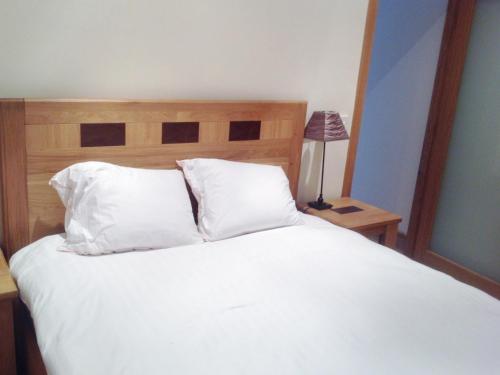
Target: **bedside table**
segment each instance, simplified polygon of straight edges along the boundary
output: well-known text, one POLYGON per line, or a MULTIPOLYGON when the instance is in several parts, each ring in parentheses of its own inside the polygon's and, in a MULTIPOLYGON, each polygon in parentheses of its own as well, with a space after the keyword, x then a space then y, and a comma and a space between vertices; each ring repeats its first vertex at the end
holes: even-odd
POLYGON ((401 217, 395 214, 351 198, 341 198, 327 201, 333 205, 333 208, 321 211, 311 208, 306 204, 301 203, 297 204, 299 211, 319 217, 332 223, 355 231, 369 237, 378 237, 379 243, 394 249, 395 250, 398 230, 398 226, 401 221, 401 217))
POLYGON ((13 311, 13 300, 17 298, 17 288, 11 276, 7 263, 4 258, 3 253, 0 248, 0 374, 5 375, 16 375, 16 369, 15 346, 14 332, 13 311))

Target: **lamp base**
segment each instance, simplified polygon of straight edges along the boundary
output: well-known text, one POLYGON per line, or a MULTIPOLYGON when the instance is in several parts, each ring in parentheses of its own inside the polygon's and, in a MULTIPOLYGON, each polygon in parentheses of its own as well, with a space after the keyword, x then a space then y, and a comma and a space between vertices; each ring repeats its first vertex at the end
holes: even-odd
POLYGON ((308 202, 308 206, 317 210, 324 210, 332 208, 332 204, 327 203, 322 200, 321 200, 316 201, 308 202))

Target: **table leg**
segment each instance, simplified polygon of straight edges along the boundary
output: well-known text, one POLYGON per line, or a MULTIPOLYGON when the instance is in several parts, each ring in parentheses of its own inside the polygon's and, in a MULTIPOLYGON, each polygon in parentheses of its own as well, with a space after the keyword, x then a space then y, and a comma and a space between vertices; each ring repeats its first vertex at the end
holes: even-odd
POLYGON ((382 236, 382 244, 388 247, 395 249, 396 247, 397 238, 398 230, 398 223, 393 223, 395 224, 389 224, 386 226, 384 234, 382 236))

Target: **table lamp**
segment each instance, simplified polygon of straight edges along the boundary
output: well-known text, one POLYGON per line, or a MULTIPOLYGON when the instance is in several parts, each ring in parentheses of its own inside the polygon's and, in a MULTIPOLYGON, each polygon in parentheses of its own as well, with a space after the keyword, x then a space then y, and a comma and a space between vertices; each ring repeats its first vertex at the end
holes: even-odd
POLYGON ((319 196, 317 200, 308 203, 309 206, 318 210, 323 210, 331 208, 331 204, 324 202, 323 197, 323 182, 324 174, 325 154, 326 142, 349 139, 349 137, 340 116, 338 112, 332 111, 315 111, 307 124, 305 131, 305 138, 317 141, 323 141, 322 171, 321 174, 321 188, 319 196))

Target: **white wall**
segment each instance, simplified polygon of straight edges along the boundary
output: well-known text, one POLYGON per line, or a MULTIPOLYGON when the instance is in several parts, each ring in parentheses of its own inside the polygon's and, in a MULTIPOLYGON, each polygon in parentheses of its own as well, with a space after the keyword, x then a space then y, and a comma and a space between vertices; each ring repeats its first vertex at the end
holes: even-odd
POLYGON ((403 219, 400 229, 403 233, 407 231, 428 115, 446 10, 447 0, 380 0, 372 56, 353 182, 352 196, 399 214, 403 219))
MULTIPOLYGON (((246 99, 303 99, 309 101, 309 110, 334 109, 351 118, 368 0, 214 0, 210 1, 176 0, 25 0, 0 2, 0 97, 87 98, 246 99)), ((347 146, 345 141, 328 144, 325 196, 340 196, 347 146)), ((299 199, 315 198, 319 181, 320 149, 311 143, 305 143, 299 199)))

